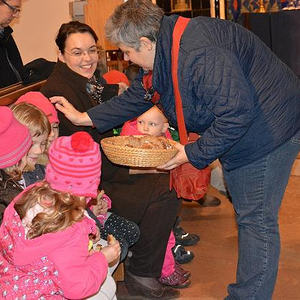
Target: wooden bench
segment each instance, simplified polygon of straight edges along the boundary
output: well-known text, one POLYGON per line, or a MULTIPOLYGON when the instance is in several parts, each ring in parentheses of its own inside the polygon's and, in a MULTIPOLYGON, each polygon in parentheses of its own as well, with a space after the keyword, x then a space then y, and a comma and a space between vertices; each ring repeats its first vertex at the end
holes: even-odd
POLYGON ((0 89, 0 97, 4 95, 8 94, 17 90, 18 89, 22 88, 23 84, 22 86, 22 83, 16 83, 11 85, 7 87, 5 87, 0 89))
POLYGON ((113 277, 116 282, 119 281, 124 281, 124 271, 125 273, 124 267, 124 263, 120 263, 113 274, 113 277))
POLYGON ((47 80, 43 80, 32 84, 26 85, 21 84, 23 83, 19 83, 0 89, 0 106, 9 105, 13 103, 21 96, 26 93, 30 91, 39 91, 40 89, 46 81, 47 80))

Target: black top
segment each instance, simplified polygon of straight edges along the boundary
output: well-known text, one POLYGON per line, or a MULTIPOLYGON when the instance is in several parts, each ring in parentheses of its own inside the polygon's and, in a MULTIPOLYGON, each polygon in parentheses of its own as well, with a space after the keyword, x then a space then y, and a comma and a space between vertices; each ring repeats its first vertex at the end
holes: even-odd
POLYGON ((13 31, 11 27, 6 27, 3 32, 0 33, 0 88, 2 88, 13 84, 22 81, 24 76, 23 63, 18 49, 14 40, 12 36, 13 31))

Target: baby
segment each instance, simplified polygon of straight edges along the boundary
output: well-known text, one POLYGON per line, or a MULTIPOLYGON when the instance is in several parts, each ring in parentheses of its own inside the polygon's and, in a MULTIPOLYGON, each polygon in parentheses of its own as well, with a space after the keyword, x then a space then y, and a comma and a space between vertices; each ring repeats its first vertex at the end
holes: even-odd
MULTIPOLYGON (((136 119, 129 121, 125 122, 123 126, 120 134, 121 136, 134 135, 149 135, 158 137, 160 136, 164 136, 169 139, 173 139, 168 129, 169 128, 169 124, 166 118, 162 112, 157 106, 153 106, 153 107, 141 115, 136 119)), ((154 168, 132 168, 129 170, 129 174, 157 173, 163 172, 165 171, 159 171, 154 168)))
MULTIPOLYGON (((159 136, 165 136, 166 138, 173 139, 168 129, 169 127, 168 121, 162 112, 157 106, 153 106, 153 107, 140 116, 136 119, 131 121, 127 121, 124 125, 120 134, 121 136, 130 135, 149 135, 158 137, 159 136)), ((166 250, 165 257, 161 273, 159 280, 162 284, 174 287, 175 288, 183 288, 188 287, 191 283, 190 278, 189 280, 190 273, 182 268, 179 264, 176 263, 172 253, 172 249, 175 245, 175 238, 173 232, 171 232, 168 242, 166 250)), ((129 174, 151 173, 159 172, 155 169, 143 168, 137 169, 130 169, 129 174)))

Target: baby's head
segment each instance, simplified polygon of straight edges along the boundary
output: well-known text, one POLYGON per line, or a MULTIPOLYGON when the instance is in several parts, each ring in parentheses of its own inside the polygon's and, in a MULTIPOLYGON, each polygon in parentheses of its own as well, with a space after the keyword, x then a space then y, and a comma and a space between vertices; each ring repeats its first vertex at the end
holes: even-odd
POLYGON ((39 109, 35 106, 31 104, 27 103, 19 103, 12 106, 12 110, 15 117, 20 123, 24 125, 28 128, 31 135, 32 141, 32 145, 27 154, 26 159, 26 166, 24 171, 31 171, 35 169, 35 165, 40 155, 45 151, 47 144, 48 137, 51 131, 51 126, 45 114, 39 109))
POLYGON ((35 106, 45 113, 50 123, 51 127, 51 131, 48 137, 47 150, 53 141, 53 140, 57 138, 59 134, 59 121, 56 109, 49 99, 45 97, 42 93, 36 91, 30 92, 29 92, 21 96, 16 102, 16 104, 26 102, 24 103, 29 103, 35 106))
POLYGON ((154 136, 160 136, 165 135, 166 132, 169 127, 168 121, 160 109, 155 106, 153 106, 153 107, 137 118, 137 128, 142 134, 154 136))

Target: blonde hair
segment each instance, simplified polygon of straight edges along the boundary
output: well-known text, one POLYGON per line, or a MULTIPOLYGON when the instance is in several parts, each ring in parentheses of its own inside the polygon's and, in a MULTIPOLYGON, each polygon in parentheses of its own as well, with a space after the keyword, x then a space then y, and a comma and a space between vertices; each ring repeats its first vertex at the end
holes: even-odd
POLYGON ((44 181, 41 184, 37 185, 25 192, 19 200, 15 203, 14 207, 22 220, 25 216, 28 210, 38 203, 45 197, 54 199, 54 204, 48 212, 42 212, 37 214, 33 219, 29 230, 27 236, 29 240, 47 233, 56 232, 63 230, 75 223, 83 219, 86 206, 86 198, 82 196, 76 196, 70 193, 57 191, 51 188, 48 182, 44 181))
POLYGON ((155 105, 152 107, 140 116, 138 117, 140 117, 147 114, 148 113, 152 112, 153 114, 153 112, 160 116, 161 120, 165 123, 168 123, 168 121, 166 117, 162 111, 155 105))
POLYGON ((51 126, 49 121, 46 115, 39 109, 35 106, 29 103, 21 102, 22 103, 15 104, 11 106, 11 108, 16 119, 22 124, 26 126, 29 130, 32 137, 36 137, 45 134, 49 135, 51 131, 51 126))
MULTIPOLYGON (((49 136, 51 132, 51 125, 47 117, 44 112, 43 112, 35 106, 29 103, 21 102, 22 103, 15 104, 10 107, 15 117, 20 123, 24 125, 29 129, 31 137, 38 137, 45 134, 49 136)), ((16 179, 20 179, 23 172, 29 171, 33 171, 35 167, 28 164, 22 169, 19 168, 20 163, 13 168, 13 173, 11 170, 5 171, 16 179)))

